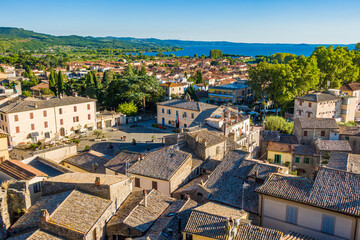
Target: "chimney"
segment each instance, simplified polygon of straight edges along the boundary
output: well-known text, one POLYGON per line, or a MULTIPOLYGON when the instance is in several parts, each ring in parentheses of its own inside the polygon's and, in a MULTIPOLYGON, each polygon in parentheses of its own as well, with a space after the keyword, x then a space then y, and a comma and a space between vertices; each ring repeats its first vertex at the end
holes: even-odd
POLYGON ((100 177, 96 177, 95 181, 95 185, 99 186, 100 184, 101 186, 100 177))
POLYGON ((148 197, 147 192, 144 188, 143 192, 144 198, 144 206, 147 207, 147 199, 148 197))
POLYGON ((76 97, 78 97, 78 93, 77 92, 73 92, 73 96, 76 97))
POLYGON ((38 104, 36 103, 34 103, 34 108, 38 109, 36 108, 38 108, 38 104))
POLYGON ((49 218, 49 214, 47 210, 46 209, 42 209, 41 211, 40 218, 40 223, 43 223, 48 222, 49 218))

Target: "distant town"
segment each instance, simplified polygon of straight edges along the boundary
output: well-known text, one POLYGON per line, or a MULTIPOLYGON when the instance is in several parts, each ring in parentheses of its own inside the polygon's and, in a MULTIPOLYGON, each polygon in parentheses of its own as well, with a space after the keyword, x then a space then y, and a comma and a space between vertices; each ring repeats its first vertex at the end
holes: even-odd
MULTIPOLYGON (((217 49, 211 50, 208 56, 177 57, 158 52, 156 56, 119 54, 109 50, 112 59, 91 58, 81 59, 53 48, 43 51, 4 52, 0 57, 0 239, 77 239, 199 240, 204 239, 263 240, 360 239, 360 43, 353 51, 343 47, 319 47, 308 57, 279 53, 268 56, 249 56, 227 55, 217 49)), ((86 54, 90 54, 98 51, 86 49, 86 54)))

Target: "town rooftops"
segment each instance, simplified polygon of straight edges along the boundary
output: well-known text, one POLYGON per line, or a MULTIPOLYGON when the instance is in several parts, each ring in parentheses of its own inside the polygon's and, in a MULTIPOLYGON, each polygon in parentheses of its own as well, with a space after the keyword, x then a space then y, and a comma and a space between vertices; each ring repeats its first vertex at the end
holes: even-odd
POLYGON ((335 119, 331 118, 296 118, 295 120, 295 124, 299 123, 302 129, 339 129, 339 127, 336 122, 335 119))
POLYGON ((360 127, 352 126, 340 126, 339 129, 340 127, 339 133, 343 135, 360 136, 360 127))
POLYGON ((48 176, 44 173, 29 165, 28 165, 16 160, 6 160, 0 164, 0 171, 13 178, 17 180, 29 180, 34 178, 35 177, 46 177, 48 176))
POLYGON ((360 83, 358 82, 351 82, 353 83, 348 83, 341 86, 340 89, 342 91, 359 91, 360 89, 360 83))
POLYGON ((335 100, 339 100, 340 98, 334 95, 325 93, 315 93, 311 94, 308 94, 303 96, 297 97, 294 98, 296 99, 305 101, 318 102, 331 101, 335 100))
POLYGON ((269 142, 267 149, 269 151, 282 152, 287 153, 291 153, 293 152, 293 148, 291 144, 288 144, 276 142, 269 142))
POLYGON ((51 178, 45 180, 45 181, 52 182, 70 183, 79 184, 94 184, 96 178, 100 176, 101 185, 112 185, 123 181, 129 179, 124 175, 111 175, 105 174, 87 173, 83 173, 78 172, 74 173, 67 173, 51 178))
POLYGON ((195 111, 199 111, 200 112, 209 109, 213 108, 217 108, 218 106, 195 101, 189 101, 178 99, 175 99, 167 101, 158 103, 158 105, 183 109, 195 111))
POLYGON ((30 88, 31 90, 36 91, 40 91, 42 89, 49 89, 49 83, 42 82, 37 85, 30 88))
POLYGON ((294 146, 294 154, 299 155, 303 155, 312 156, 316 154, 316 150, 315 146, 311 145, 298 145, 294 146))
POLYGON ((185 227, 184 232, 198 235, 211 238, 220 239, 226 239, 228 223, 230 217, 236 219, 245 218, 247 214, 245 211, 238 210, 233 208, 218 204, 209 202, 192 210, 192 211, 185 227))
POLYGON ((360 173, 360 155, 357 154, 345 153, 332 152, 330 156, 330 158, 327 165, 326 166, 330 168, 346 171, 356 173, 360 173))
POLYGON ((359 197, 360 191, 359 183, 360 179, 360 175, 353 173, 326 168, 320 168, 314 181, 300 177, 278 174, 272 174, 264 184, 257 189, 258 193, 274 197, 297 202, 346 214, 358 217, 360 216, 360 201, 359 197))
POLYGON ((234 240, 281 240, 283 235, 283 233, 277 230, 266 228, 261 227, 249 224, 241 224, 239 228, 237 235, 234 238, 234 240))
POLYGON ((283 236, 282 240, 317 240, 317 239, 298 233, 299 232, 290 231, 289 233, 283 236))
POLYGON ((173 146, 168 146, 170 147, 165 147, 155 151, 146 154, 143 160, 137 162, 129 168, 129 173, 154 178, 165 180, 169 180, 178 169, 190 158, 191 158, 191 154, 177 149, 173 146))
POLYGON ((241 186, 246 180, 250 186, 245 189, 244 200, 244 209, 249 212, 256 213, 258 212, 258 195, 255 191, 255 189, 262 184, 255 181, 248 181, 248 177, 253 178, 255 177, 264 181, 268 174, 279 171, 279 167, 271 164, 262 163, 256 160, 248 160, 244 159, 249 153, 237 150, 235 151, 231 151, 226 155, 224 159, 211 174, 203 187, 209 191, 209 200, 221 203, 238 208, 242 208, 241 186))
POLYGON ((348 141, 346 140, 321 140, 319 139, 315 141, 315 145, 318 151, 337 151, 341 152, 343 151, 347 152, 351 152, 352 150, 350 145, 348 141))
POLYGON ((204 143, 206 142, 206 146, 212 146, 216 145, 225 141, 225 139, 224 137, 212 132, 207 129, 202 129, 200 130, 187 133, 186 134, 190 136, 199 142, 204 143))
POLYGON ((43 100, 31 98, 18 97, 10 100, 0 105, 0 112, 7 113, 14 113, 19 112, 30 111, 38 109, 43 109, 63 106, 68 105, 78 104, 97 101, 95 99, 91 99, 82 97, 77 97, 67 96, 61 98, 55 97, 47 100, 43 100))
POLYGON ((181 87, 185 86, 182 84, 170 82, 165 82, 167 83, 160 84, 160 86, 165 87, 181 87))
POLYGON ((75 166, 84 170, 88 172, 97 173, 105 173, 104 163, 105 165, 109 160, 109 159, 99 156, 98 156, 90 150, 90 152, 79 154, 68 158, 62 161, 64 162, 75 166))
POLYGON ((145 233, 165 210, 171 205, 174 199, 161 193, 156 190, 152 190, 147 193, 146 207, 145 204, 145 197, 142 189, 135 188, 134 190, 120 207, 117 211, 115 215, 111 218, 107 225, 107 231, 115 232, 120 235, 128 236, 128 227, 134 228, 143 233, 145 233), (127 227, 119 227, 119 225, 123 225, 127 227))
POLYGON ((119 173, 126 174, 126 167, 129 168, 139 160, 140 156, 142 156, 141 154, 124 150, 106 163, 105 165, 104 163, 104 167, 119 173))

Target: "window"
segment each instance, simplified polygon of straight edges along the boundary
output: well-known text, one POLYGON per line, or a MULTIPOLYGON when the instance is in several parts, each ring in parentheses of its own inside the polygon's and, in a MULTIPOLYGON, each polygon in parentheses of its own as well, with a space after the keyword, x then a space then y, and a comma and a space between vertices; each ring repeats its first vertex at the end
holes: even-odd
POLYGON ((44 138, 50 138, 50 132, 45 132, 44 136, 46 137, 44 138))
POLYGON ((299 101, 299 106, 302 106, 302 101, 299 101))
POLYGON ((307 136, 307 133, 309 132, 305 131, 304 132, 304 136, 307 136))
POLYGON ((47 117, 47 111, 45 111, 47 110, 43 111, 43 116, 46 117, 47 117))
POLYGON ((34 193, 37 193, 41 191, 41 182, 38 182, 33 184, 33 189, 34 193))
POLYGON ((3 114, 0 115, 1 116, 1 120, 5 120, 3 118, 3 114))
POLYGON ((140 179, 139 178, 135 178, 135 187, 140 187, 140 179))
POLYGON ((162 113, 164 113, 164 108, 162 108, 162 113))
POLYGON ((64 121, 63 123, 63 119, 60 119, 60 125, 63 125, 64 121))
POLYGON ((313 164, 313 160, 314 159, 308 157, 304 158, 304 162, 303 160, 304 164, 313 164))
POLYGON ((312 117, 311 116, 311 112, 308 112, 308 118, 312 117))
POLYGON ((87 110, 90 110, 90 104, 87 104, 87 110))
POLYGON ((169 114, 171 114, 171 110, 169 108, 168 113, 169 114))
POLYGON ((77 112, 77 106, 74 106, 74 112, 77 112))
POLYGON ((297 224, 297 218, 298 212, 298 208, 290 206, 287 206, 286 209, 286 222, 293 224, 297 224))
POLYGON ((14 118, 15 122, 19 121, 18 115, 14 115, 14 118))
POLYGON ((325 233, 331 234, 335 234, 334 233, 335 217, 327 215, 324 214, 322 217, 322 227, 321 231, 325 233))
POLYGON ((88 120, 91 120, 91 114, 88 114, 88 120))
POLYGON ((185 240, 193 240, 193 238, 191 234, 186 233, 186 237, 185 240))
POLYGON ((187 117, 187 113, 185 111, 183 114, 183 118, 186 118, 187 117))
POLYGON ((74 116, 73 118, 73 122, 79 122, 79 117, 78 116, 74 116))
POLYGON ((156 181, 152 181, 152 189, 158 190, 156 189, 158 189, 157 182, 156 181))
POLYGON ((299 163, 300 161, 300 157, 295 157, 295 163, 299 163))
POLYGON ((278 164, 281 164, 281 155, 275 154, 275 157, 274 162, 278 164))
POLYGON ((176 109, 176 115, 179 115, 178 111, 176 109))
POLYGON ((44 128, 48 128, 48 122, 46 120, 44 123, 44 128))
POLYGON ((35 125, 33 124, 31 124, 31 130, 35 130, 35 125))
POLYGON ((16 128, 16 133, 20 133, 20 129, 18 125, 16 128))
POLYGON ((30 119, 33 119, 34 117, 33 113, 30 113, 30 119))
POLYGON ((97 236, 96 227, 93 231, 92 236, 93 234, 93 240, 97 240, 97 236))
POLYGON ((184 128, 188 127, 187 126, 187 124, 184 124, 184 128))
POLYGON ((349 136, 346 136, 345 139, 349 141, 349 136))
POLYGON ((63 113, 62 108, 59 108, 59 114, 61 115, 63 113))
POLYGON ((321 131, 321 136, 325 136, 325 131, 321 131))
POLYGON ((308 104, 308 107, 312 107, 312 103, 310 101, 308 104))
POLYGON ((194 119, 194 113, 191 113, 191 118, 194 119))

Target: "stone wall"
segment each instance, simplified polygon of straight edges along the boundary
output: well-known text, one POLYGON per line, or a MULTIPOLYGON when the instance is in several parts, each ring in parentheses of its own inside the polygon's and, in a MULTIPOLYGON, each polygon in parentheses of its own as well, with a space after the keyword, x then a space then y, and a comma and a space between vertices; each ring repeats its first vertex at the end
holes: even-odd
POLYGON ((188 182, 189 177, 191 173, 192 163, 192 157, 190 156, 188 160, 180 167, 172 177, 170 180, 170 194, 188 182))
POLYGON ((42 190, 43 196, 50 195, 70 190, 75 189, 100 197, 106 199, 111 199, 110 186, 108 185, 98 185, 87 183, 78 183, 80 184, 72 183, 54 182, 48 181, 43 181, 42 188, 42 190))

